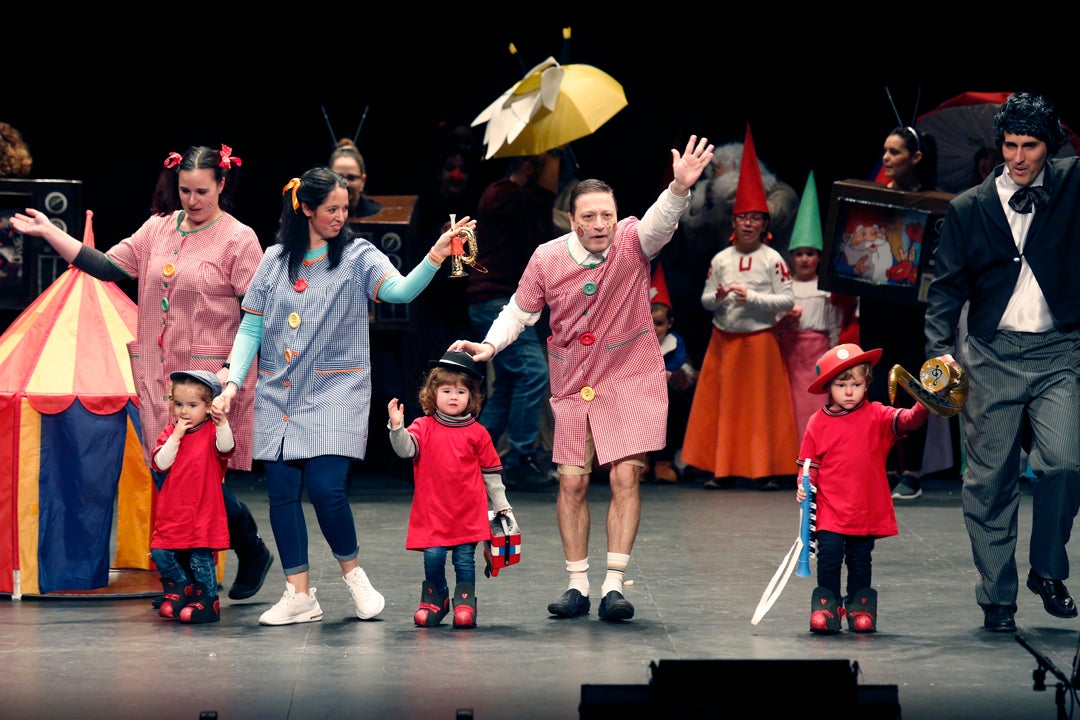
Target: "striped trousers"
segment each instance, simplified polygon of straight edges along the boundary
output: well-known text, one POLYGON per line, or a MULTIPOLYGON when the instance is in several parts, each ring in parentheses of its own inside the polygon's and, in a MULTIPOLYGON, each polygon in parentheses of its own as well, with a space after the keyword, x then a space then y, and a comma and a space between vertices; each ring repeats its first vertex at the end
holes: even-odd
POLYGON ((1069 577, 1069 563, 1066 549, 1075 515, 1080 507, 1080 332, 1063 333, 1054 330, 1043 333, 998 331, 989 343, 968 334, 964 341, 960 363, 969 379, 969 396, 963 411, 967 468, 963 479, 962 506, 976 567, 980 576, 976 588, 976 601, 983 606, 991 604, 1016 607, 1018 573, 1015 555, 1018 527, 1021 427, 1026 418, 1033 432, 1029 457, 1034 476, 1029 560, 1032 570, 1044 577, 1063 580, 1069 577))

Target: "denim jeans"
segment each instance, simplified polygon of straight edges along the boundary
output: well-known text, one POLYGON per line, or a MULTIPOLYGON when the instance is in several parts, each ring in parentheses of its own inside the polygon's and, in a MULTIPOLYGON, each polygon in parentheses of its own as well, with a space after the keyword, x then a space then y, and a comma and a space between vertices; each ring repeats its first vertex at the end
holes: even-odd
MULTIPOLYGON (((438 592, 448 591, 445 567, 447 552, 447 547, 432 547, 424 549, 423 554, 424 559, 425 579, 438 592)), ((456 583, 475 583, 476 576, 475 563, 475 553, 476 543, 466 543, 452 547, 452 560, 455 572, 456 583)))
POLYGON ((285 576, 308 571, 308 540, 303 501, 305 486, 323 535, 336 559, 340 561, 355 559, 359 553, 353 514, 348 500, 347 481, 350 459, 346 457, 327 455, 301 460, 285 462, 281 460, 263 462, 269 498, 269 513, 271 524, 285 576))
MULTIPOLYGON (((194 582, 202 584, 207 590, 207 597, 216 597, 218 588, 215 553, 205 548, 197 548, 184 551, 190 557, 190 564, 194 582)), ((189 579, 184 567, 177 559, 175 551, 156 548, 152 548, 151 557, 163 580, 186 585, 189 579)))
MULTIPOLYGON (((511 469, 521 464, 523 458, 530 458, 535 454, 544 404, 549 394, 549 377, 546 353, 534 327, 526 326, 519 337, 505 349, 495 355, 491 361, 494 372, 494 381, 490 396, 485 401, 479 421, 489 432, 496 446, 505 432, 510 447, 502 459, 504 468, 511 469)), ((469 314, 475 336, 482 338, 505 305, 509 302, 509 298, 498 298, 469 306, 469 314)))

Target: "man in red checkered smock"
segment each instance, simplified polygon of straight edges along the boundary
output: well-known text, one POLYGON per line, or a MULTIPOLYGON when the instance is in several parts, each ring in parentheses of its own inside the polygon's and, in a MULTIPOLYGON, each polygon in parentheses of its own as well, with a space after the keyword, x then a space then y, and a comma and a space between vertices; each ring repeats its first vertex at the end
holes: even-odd
POLYGON ((712 158, 713 146, 691 135, 683 154, 672 148, 673 180, 640 221, 632 216, 619 221, 613 190, 600 180, 582 180, 572 192, 569 215, 572 232, 540 245, 531 257, 515 293, 480 343, 457 340, 449 349, 469 352, 478 363, 489 359, 516 339, 524 327, 533 325, 547 306, 551 333, 547 349, 555 429, 553 457, 560 474, 557 513, 570 582, 568 590, 547 608, 554 617, 578 617, 589 613, 588 546, 590 523, 587 492, 593 464, 610 465, 611 500, 607 517, 607 567, 598 613, 601 620, 620 621, 632 618, 635 608, 623 595, 623 581, 640 519, 639 479, 648 453, 664 447, 667 410, 666 376, 650 310, 651 261, 670 240, 689 201, 690 189, 712 158))

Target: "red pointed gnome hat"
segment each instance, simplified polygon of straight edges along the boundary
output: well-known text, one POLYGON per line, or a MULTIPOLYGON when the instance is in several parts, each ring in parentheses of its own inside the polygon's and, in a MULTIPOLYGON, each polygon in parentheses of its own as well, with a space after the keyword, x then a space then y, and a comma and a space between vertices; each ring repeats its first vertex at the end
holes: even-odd
POLYGON ((738 214, 749 212, 761 212, 769 215, 769 210, 757 156, 748 122, 746 131, 740 167, 739 183, 732 212, 738 214))
POLYGON ((658 263, 652 277, 651 285, 649 291, 650 303, 662 303, 672 310, 672 306, 663 270, 662 265, 658 263))
POLYGON ((873 205, 851 203, 847 209, 845 228, 845 233, 850 234, 863 227, 868 228, 878 227, 879 229, 883 227, 883 222, 879 209, 873 205))

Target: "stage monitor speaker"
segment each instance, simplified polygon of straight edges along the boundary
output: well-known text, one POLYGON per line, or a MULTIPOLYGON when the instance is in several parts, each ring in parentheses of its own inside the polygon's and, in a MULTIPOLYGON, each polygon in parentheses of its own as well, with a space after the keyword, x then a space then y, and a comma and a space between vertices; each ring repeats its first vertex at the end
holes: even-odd
POLYGON ((27 207, 43 211, 52 223, 70 235, 81 240, 85 221, 82 192, 82 181, 76 180, 0 178, 0 308, 21 309, 27 306, 68 268, 68 264, 45 242, 36 238, 25 238, 11 226, 10 217, 17 212, 23 212, 27 207))
POLYGON ((829 702, 843 706, 852 706, 857 703, 856 674, 848 660, 662 660, 652 666, 652 686, 657 697, 666 701, 693 696, 695 691, 710 687, 725 693, 749 693, 779 700, 792 695, 776 692, 782 682, 797 679, 798 684, 822 690, 826 688, 829 702))
POLYGON ((900 716, 896 686, 859 686, 857 665, 844 660, 666 660, 650 665, 652 676, 649 685, 583 685, 579 712, 580 720, 613 720, 629 717, 712 719, 755 717, 837 718, 851 716, 866 720, 897 720, 900 716))
MULTIPOLYGON (((413 264, 407 241, 417 196, 371 196, 372 200, 379 202, 383 208, 374 215, 362 218, 350 218, 349 223, 358 234, 371 242, 387 256, 399 271, 406 275, 411 269, 413 264)), ((411 330, 415 324, 408 304, 371 303, 370 314, 372 330, 411 330)))

